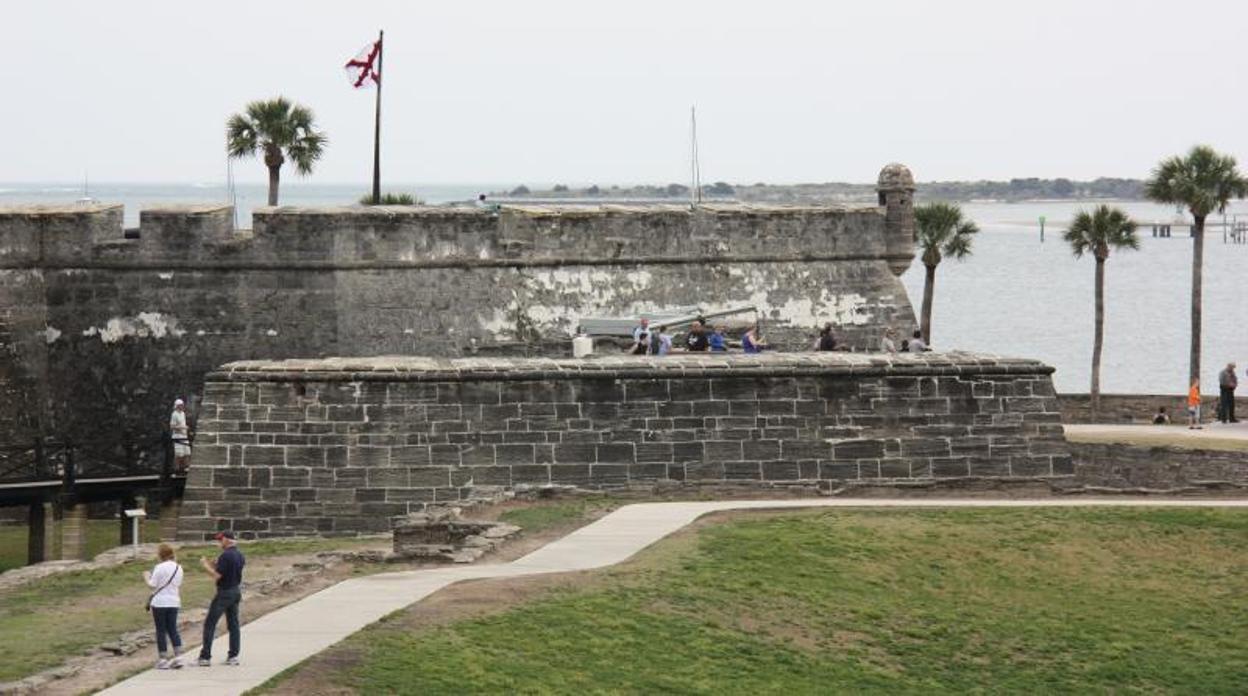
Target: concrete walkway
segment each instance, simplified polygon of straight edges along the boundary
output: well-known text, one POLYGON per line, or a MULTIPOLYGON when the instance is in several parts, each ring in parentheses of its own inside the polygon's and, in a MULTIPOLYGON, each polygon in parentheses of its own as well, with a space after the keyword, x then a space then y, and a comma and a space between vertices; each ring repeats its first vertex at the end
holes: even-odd
MULTIPOLYGON (((189 666, 181 670, 150 670, 120 683, 101 693, 151 696, 155 694, 206 695, 239 694, 257 686, 287 668, 323 650, 389 614, 415 603, 444 587, 462 580, 507 577, 593 569, 620 563, 651 544, 711 512, 742 509, 999 507, 1003 508, 1108 506, 1248 508, 1248 500, 1043 499, 1039 500, 933 499, 829 499, 652 503, 628 505, 552 543, 508 564, 461 566, 380 574, 347 580, 244 625, 240 667, 223 666, 227 650, 226 636, 219 632, 213 648, 215 664, 209 668, 189 666)), ((188 655, 194 657, 198 648, 188 648, 188 655)))
POLYGON ((1193 447, 1199 446, 1201 440, 1241 440, 1248 441, 1248 420, 1239 423, 1223 424, 1216 421, 1203 423, 1201 429, 1190 429, 1184 424, 1159 425, 1143 424, 1068 424, 1063 426, 1066 435, 1077 435, 1084 434, 1096 436, 1102 435, 1120 437, 1128 441, 1134 436, 1144 436, 1148 437, 1165 436, 1185 443, 1189 441, 1193 447))

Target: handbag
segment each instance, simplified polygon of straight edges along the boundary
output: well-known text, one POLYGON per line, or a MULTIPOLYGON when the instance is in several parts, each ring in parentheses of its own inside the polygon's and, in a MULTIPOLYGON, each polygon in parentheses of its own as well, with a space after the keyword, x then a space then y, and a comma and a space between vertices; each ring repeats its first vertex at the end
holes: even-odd
POLYGON ((144 607, 146 613, 151 611, 151 603, 155 596, 168 586, 181 570, 181 565, 176 565, 175 570, 167 581, 159 588, 148 597, 144 607))

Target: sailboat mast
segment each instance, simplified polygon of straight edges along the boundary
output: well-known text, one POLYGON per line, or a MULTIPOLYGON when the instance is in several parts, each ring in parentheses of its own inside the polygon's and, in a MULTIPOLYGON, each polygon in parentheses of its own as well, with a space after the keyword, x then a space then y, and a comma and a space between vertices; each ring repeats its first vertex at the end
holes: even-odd
POLYGON ((701 201, 700 170, 697 136, 696 107, 691 105, 691 205, 698 205, 701 201))

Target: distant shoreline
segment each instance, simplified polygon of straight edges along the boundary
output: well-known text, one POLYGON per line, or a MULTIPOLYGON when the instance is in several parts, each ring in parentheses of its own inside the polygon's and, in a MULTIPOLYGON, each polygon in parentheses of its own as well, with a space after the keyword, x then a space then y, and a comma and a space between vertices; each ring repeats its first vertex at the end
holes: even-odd
MULTIPOLYGON (((1075 201, 1145 201, 1143 179, 1100 178, 1089 181, 1075 181, 1063 178, 1051 179, 1028 178, 1005 181, 968 181, 920 182, 916 184, 916 200, 942 200, 972 203, 1055 203, 1075 201)), ((825 183, 736 185, 721 181, 702 185, 702 200, 728 199, 759 203, 866 203, 876 201, 875 184, 833 182, 825 183)), ((519 202, 529 198, 570 200, 608 198, 615 199, 639 199, 681 202, 691 199, 691 187, 672 182, 666 185, 600 186, 572 187, 561 185, 536 190, 522 184, 509 190, 488 192, 489 197, 506 199, 519 202)))

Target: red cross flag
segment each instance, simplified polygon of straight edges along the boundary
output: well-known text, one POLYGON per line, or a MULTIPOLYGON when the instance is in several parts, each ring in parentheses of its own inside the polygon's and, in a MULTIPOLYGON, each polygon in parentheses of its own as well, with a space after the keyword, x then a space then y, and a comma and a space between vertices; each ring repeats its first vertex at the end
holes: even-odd
POLYGON ((347 62, 344 67, 353 87, 358 88, 380 83, 380 66, 381 39, 364 47, 355 57, 347 62))

